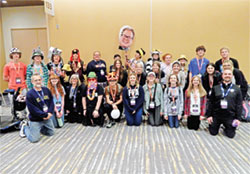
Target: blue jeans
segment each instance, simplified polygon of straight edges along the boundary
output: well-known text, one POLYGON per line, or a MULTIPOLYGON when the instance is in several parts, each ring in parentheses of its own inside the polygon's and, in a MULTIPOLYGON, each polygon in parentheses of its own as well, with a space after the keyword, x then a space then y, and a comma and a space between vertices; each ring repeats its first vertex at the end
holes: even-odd
POLYGON ((172 128, 174 127, 177 128, 179 127, 179 123, 178 116, 168 116, 169 127, 172 128))
POLYGON ((139 126, 141 124, 142 120, 142 108, 138 109, 135 114, 133 114, 127 111, 125 107, 125 116, 127 121, 127 125, 130 126, 134 125, 139 126))
MULTIPOLYGON (((57 119, 55 111, 52 117, 51 117, 53 124, 55 128, 59 128, 58 122, 57 119)), ((63 123, 64 126, 64 113, 61 118, 63 123)))
POLYGON ((25 126, 24 128, 24 132, 26 136, 30 142, 34 143, 39 141, 41 136, 40 133, 44 134, 45 135, 50 136, 54 135, 54 127, 53 123, 51 119, 47 120, 37 122, 33 121, 29 121, 29 126, 25 126))

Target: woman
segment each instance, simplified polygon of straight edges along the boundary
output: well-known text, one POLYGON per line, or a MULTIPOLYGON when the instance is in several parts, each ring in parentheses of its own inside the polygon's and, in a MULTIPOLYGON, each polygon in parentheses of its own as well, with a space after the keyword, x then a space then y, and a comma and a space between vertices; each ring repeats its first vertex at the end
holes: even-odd
POLYGON ((141 124, 142 120, 142 114, 144 97, 144 93, 143 89, 139 84, 138 82, 136 73, 132 72, 131 71, 128 77, 128 84, 123 90, 123 101, 125 109, 125 116, 127 121, 127 125, 131 126, 133 125, 138 126, 141 124))
POLYGON ((220 83, 222 79, 221 77, 221 73, 217 71, 215 71, 215 65, 214 63, 210 63, 206 66, 206 71, 205 73, 202 77, 202 84, 207 93, 207 98, 209 99, 210 96, 212 91, 212 88, 220 83))
POLYGON ((52 122, 53 120, 54 127, 59 128, 63 126, 64 124, 64 106, 65 92, 63 86, 61 85, 59 77, 55 74, 52 74, 49 79, 48 86, 53 96, 54 105, 55 105, 54 109, 54 113, 52 117, 52 122))
POLYGON ((171 59, 172 61, 172 55, 169 53, 167 53, 162 56, 161 69, 160 67, 161 71, 163 71, 165 74, 165 78, 162 79, 162 83, 165 85, 169 84, 166 82, 167 77, 171 74, 172 68, 171 59))
POLYGON ((144 112, 148 117, 149 124, 153 126, 158 126, 162 124, 162 118, 164 111, 163 91, 161 85, 155 82, 156 78, 156 77, 155 73, 151 71, 151 72, 148 73, 147 78, 147 82, 143 87, 145 96, 144 99, 144 105, 143 103, 144 112))
POLYGON ((67 117, 68 122, 73 123, 77 122, 78 123, 82 123, 83 118, 82 117, 82 105, 81 103, 82 99, 81 95, 82 89, 80 85, 80 82, 78 74, 72 74, 69 81, 70 85, 66 88, 65 105, 65 109, 68 116, 67 117))
POLYGON ((144 86, 146 82, 146 74, 143 69, 143 63, 141 62, 137 62, 136 64, 135 73, 136 71, 138 81, 140 86, 144 86))
POLYGON ((114 61, 114 65, 112 71, 113 73, 114 71, 118 79, 118 83, 123 87, 125 87, 127 83, 127 77, 128 79, 127 71, 123 68, 122 63, 123 62, 119 59, 118 59, 114 61))
POLYGON ((80 58, 80 53, 78 49, 73 49, 72 52, 72 56, 71 54, 70 61, 68 63, 70 66, 71 70, 68 75, 71 76, 73 74, 77 73, 79 76, 79 78, 82 84, 84 81, 84 74, 86 74, 86 66, 82 60, 80 58))
POLYGON ((205 90, 202 86, 200 77, 197 75, 195 76, 193 76, 189 85, 188 89, 186 90, 185 97, 185 105, 184 118, 187 118, 187 123, 188 129, 198 130, 199 129, 200 121, 201 120, 204 118, 206 109, 206 96, 207 94, 205 90))
POLYGON ((90 72, 88 75, 87 82, 88 80, 88 84, 83 91, 82 96, 83 115, 84 119, 83 121, 83 125, 88 126, 86 125, 94 126, 98 125, 101 127, 103 126, 104 120, 103 111, 104 113, 103 102, 103 96, 104 94, 103 87, 97 84, 97 77, 95 73, 96 72, 90 72))
POLYGON ((145 63, 142 58, 142 56, 143 56, 147 53, 141 48, 137 50, 136 49, 135 57, 129 60, 127 58, 126 62, 126 66, 127 70, 135 72, 135 67, 138 62, 141 62, 143 66, 143 73, 145 69, 145 63))
MULTIPOLYGON (((179 61, 174 61, 172 64, 172 70, 171 74, 175 74, 178 78, 178 81, 181 88, 183 89, 185 86, 186 81, 184 72, 182 71, 181 70, 181 66, 179 61)), ((167 85, 169 84, 169 80, 168 82, 169 76, 167 76, 167 85)))
POLYGON ((163 79, 165 77, 165 73, 164 72, 160 70, 161 65, 160 62, 156 61, 154 61, 152 65, 152 71, 155 73, 156 77, 156 83, 161 83, 159 84, 163 85, 162 81, 162 77, 163 79))
POLYGON ((122 92, 123 88, 120 84, 117 83, 118 79, 118 78, 115 72, 112 72, 107 75, 107 79, 109 83, 109 86, 105 87, 105 92, 106 102, 105 109, 109 118, 109 122, 106 127, 109 128, 111 128, 114 124, 115 126, 115 122, 120 122, 120 118, 122 113, 123 113, 122 92), (112 111, 118 109, 120 113, 120 115, 118 118, 114 119, 111 115, 112 111))
POLYGON ((171 74, 168 79, 168 86, 165 90, 164 94, 165 108, 165 119, 168 120, 169 126, 171 128, 176 127, 174 128, 178 128, 179 126, 179 121, 181 118, 181 117, 183 110, 183 102, 184 104, 183 97, 183 91, 182 87, 179 86, 179 82, 178 77, 176 74, 171 74))

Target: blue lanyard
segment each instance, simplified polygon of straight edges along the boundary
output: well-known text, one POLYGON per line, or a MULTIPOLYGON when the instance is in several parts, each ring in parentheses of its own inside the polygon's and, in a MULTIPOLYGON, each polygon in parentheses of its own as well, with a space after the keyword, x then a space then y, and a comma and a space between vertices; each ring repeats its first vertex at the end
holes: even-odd
POLYGON ((42 90, 41 91, 41 96, 39 92, 34 89, 43 103, 44 105, 45 103, 44 98, 44 94, 42 90))
POLYGON ((221 86, 222 96, 223 98, 228 97, 226 96, 230 93, 229 92, 231 89, 233 85, 232 82, 231 84, 227 91, 226 92, 222 86, 222 84, 219 86, 221 86))

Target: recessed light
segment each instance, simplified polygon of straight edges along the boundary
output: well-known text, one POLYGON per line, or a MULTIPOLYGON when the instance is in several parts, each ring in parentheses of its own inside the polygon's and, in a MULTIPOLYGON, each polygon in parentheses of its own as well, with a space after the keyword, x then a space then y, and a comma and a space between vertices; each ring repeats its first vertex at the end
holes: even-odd
POLYGON ((7 3, 7 0, 2 0, 2 3, 5 4, 7 3))

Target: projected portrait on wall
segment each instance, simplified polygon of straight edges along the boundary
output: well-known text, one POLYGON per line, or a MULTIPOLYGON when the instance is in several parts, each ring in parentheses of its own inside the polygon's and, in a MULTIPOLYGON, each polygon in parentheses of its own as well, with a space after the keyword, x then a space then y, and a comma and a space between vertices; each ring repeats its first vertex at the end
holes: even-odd
POLYGON ((119 48, 120 50, 124 50, 126 51, 130 48, 132 44, 134 39, 135 33, 133 28, 127 25, 123 26, 120 30, 119 35, 119 48))

